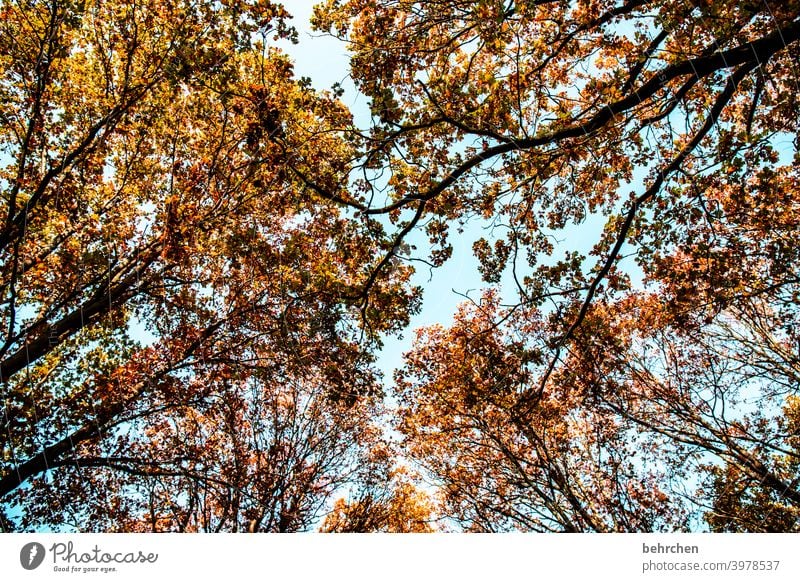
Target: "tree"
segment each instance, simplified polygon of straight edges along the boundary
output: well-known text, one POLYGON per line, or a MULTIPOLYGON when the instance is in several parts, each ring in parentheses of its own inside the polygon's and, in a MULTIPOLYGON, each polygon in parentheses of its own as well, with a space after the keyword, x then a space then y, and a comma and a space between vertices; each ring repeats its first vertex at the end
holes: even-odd
MULTIPOLYGON (((373 2, 329 0, 316 9, 315 25, 351 43, 355 83, 371 100, 374 124, 365 135, 373 146, 364 166, 390 179, 386 202, 361 209, 368 214, 388 214, 397 226, 397 250, 416 228, 425 228, 433 248, 426 260, 435 265, 448 258, 450 231, 469 232, 468 221, 483 223, 488 233, 473 244, 485 282, 517 291, 459 313, 452 328, 424 330, 398 378, 403 430, 413 458, 427 468, 449 495, 445 511, 471 528, 585 530, 697 527, 704 511, 711 527, 791 529, 798 502, 791 431, 779 412, 797 391, 797 249, 793 241, 798 222, 796 66, 800 9, 798 3, 598 1, 373 2), (594 461, 579 467, 555 436, 561 431, 582 441, 599 434, 594 461), (619 448, 642 442, 655 454, 614 475, 606 475, 619 448), (733 513, 729 485, 753 497, 746 510, 760 517, 722 526, 733 513), (612 499, 616 490, 639 490, 650 479, 660 486, 625 504, 612 499), (704 507, 697 508, 697 481, 712 475, 704 507), (592 262, 572 240, 593 238, 592 262), (582 415, 582 429, 568 428, 570 415, 582 415), (593 507, 597 489, 606 493, 593 507), (603 230, 593 226, 605 215, 603 230)), ((366 176, 362 189, 379 194, 382 182, 366 176)))
POLYGON ((776 446, 771 452, 770 480, 765 479, 750 467, 730 460, 723 467, 715 466, 711 468, 711 490, 709 496, 713 502, 706 518, 713 531, 732 532, 800 532, 800 518, 797 501, 792 497, 796 492, 797 476, 800 472, 797 444, 798 426, 798 402, 796 397, 791 397, 786 407, 784 419, 779 419, 779 430, 790 437, 778 440, 782 445, 789 444, 788 452, 776 446), (786 483, 786 489, 774 486, 776 481, 786 483))
MULTIPOLYGON (((396 376, 400 405, 398 429, 405 437, 408 453, 440 485, 444 515, 469 531, 501 531, 508 529, 543 532, 654 531, 684 526, 684 509, 667 496, 660 468, 646 451, 637 451, 638 434, 632 422, 601 408, 586 406, 585 398, 567 375, 548 385, 535 404, 524 410, 520 407, 520 394, 536 377, 534 371, 542 356, 523 341, 498 330, 495 322, 499 308, 497 296, 487 295, 475 309, 461 308, 451 328, 436 327, 420 331, 414 349, 406 356, 406 365, 396 376)), ((522 336, 538 332, 530 322, 522 329, 515 329, 522 336)))
POLYGON ((390 466, 398 456, 383 442, 371 451, 370 463, 365 464, 366 470, 357 481, 358 487, 336 501, 332 509, 323 522, 320 531, 327 533, 430 533, 437 530, 434 513, 434 504, 428 495, 413 483, 419 477, 411 474, 406 468, 390 466))
POLYGON ((282 529, 302 528, 346 473, 338 470, 362 445, 357 436, 369 426, 379 388, 371 352, 385 332, 400 328, 415 307, 415 291, 407 285, 410 269, 398 264, 370 280, 370 309, 364 299, 365 267, 387 242, 378 224, 353 221, 335 204, 319 199, 289 168, 310 172, 324 184, 335 184, 357 144, 331 131, 351 124, 350 114, 331 91, 318 92, 293 78, 291 62, 270 43, 295 36, 283 8, 270 2, 47 2, 3 2, 0 34, 3 224, 0 233, 3 340, 0 361, 4 405, 0 491, 6 509, 3 528, 99 528, 214 529, 282 529), (277 476, 257 472, 275 454, 283 460, 277 476))
POLYGON ((634 328, 637 338, 623 358, 610 365, 612 380, 591 381, 594 406, 606 407, 641 426, 651 442, 671 463, 704 483, 690 500, 714 531, 797 531, 797 509, 800 505, 796 423, 797 357, 769 306, 760 301, 749 300, 735 310, 727 310, 697 330, 684 325, 661 328, 648 317, 634 328))

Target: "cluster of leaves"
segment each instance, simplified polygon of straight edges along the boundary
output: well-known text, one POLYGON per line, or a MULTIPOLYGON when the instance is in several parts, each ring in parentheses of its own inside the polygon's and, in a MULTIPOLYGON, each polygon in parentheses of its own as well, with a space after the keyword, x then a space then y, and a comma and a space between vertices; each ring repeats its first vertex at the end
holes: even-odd
POLYGON ((358 129, 337 88, 321 92, 294 78, 290 60, 270 43, 296 37, 284 8, 267 0, 192 3, 174 0, 55 2, 3 2, 0 27, 2 186, 0 368, 4 405, 0 486, 4 528, 74 527, 78 529, 288 531, 312 528, 337 492, 348 491, 321 525, 324 531, 427 531, 442 523, 470 531, 642 531, 708 528, 723 531, 794 531, 800 529, 798 258, 798 58, 800 54, 800 3, 650 0, 328 0, 316 7, 312 24, 350 44, 354 85, 370 99, 371 124, 358 129), (488 290, 460 308, 451 326, 421 329, 394 382, 395 410, 385 411, 374 355, 384 336, 405 328, 419 305, 412 260, 439 267, 453 254, 452 233, 469 222, 491 228, 471 245, 488 290), (400 447, 382 442, 386 423, 401 436, 400 447), (420 234, 431 243, 425 253, 413 253, 420 234))

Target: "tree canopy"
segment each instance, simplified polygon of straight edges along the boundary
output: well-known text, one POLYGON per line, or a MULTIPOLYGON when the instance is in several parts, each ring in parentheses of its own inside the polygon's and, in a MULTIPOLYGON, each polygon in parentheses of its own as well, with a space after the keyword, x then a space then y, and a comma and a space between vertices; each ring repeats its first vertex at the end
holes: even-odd
POLYGON ((0 524, 4 530, 193 531, 433 531, 800 531, 800 281, 798 159, 800 2, 589 0, 372 1, 328 0, 316 6, 311 25, 348 46, 352 89, 370 100, 367 115, 349 108, 340 86, 321 91, 296 73, 284 46, 299 39, 286 8, 268 0, 15 1, 3 1, 0 23, 1 210, 0 241, 0 378, 3 394, 0 524), (436 269, 464 250, 474 254, 484 289, 466 296, 451 322, 416 329, 412 348, 395 374, 376 366, 378 350, 408 328, 426 291, 415 271, 436 269))

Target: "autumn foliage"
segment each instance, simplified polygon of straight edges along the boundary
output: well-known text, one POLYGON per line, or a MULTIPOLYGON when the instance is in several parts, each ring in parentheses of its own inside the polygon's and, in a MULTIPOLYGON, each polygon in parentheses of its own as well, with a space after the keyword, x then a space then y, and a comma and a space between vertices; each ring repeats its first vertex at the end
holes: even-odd
POLYGON ((323 91, 296 74, 285 47, 299 39, 286 8, 267 0, 208 2, 87 0, 2 2, 0 24, 0 239, 1 525, 3 530, 424 532, 431 531, 800 531, 800 250, 800 177, 798 173, 800 2, 589 0, 372 1, 328 0, 315 7, 312 26, 347 43, 353 88, 369 101, 369 112, 350 110, 339 86, 323 91), (407 330, 425 295, 424 274, 464 252, 473 253, 484 289, 465 295, 452 320, 407 330), (379 369, 376 355, 406 330, 414 342, 396 371, 379 369))

